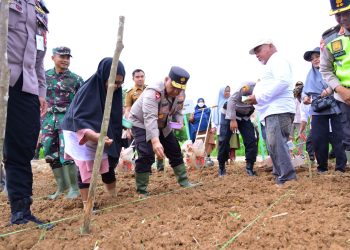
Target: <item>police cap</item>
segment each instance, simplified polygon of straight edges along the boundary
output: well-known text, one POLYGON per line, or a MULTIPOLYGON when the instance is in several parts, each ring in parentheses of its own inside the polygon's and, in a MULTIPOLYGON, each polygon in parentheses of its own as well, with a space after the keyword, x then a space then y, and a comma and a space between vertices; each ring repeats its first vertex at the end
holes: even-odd
POLYGON ((330 0, 331 6, 330 15, 333 15, 338 13, 343 12, 350 9, 350 0, 330 0))
POLYGON ((61 46, 62 47, 57 47, 52 50, 53 55, 57 54, 60 55, 70 55, 68 56, 73 57, 71 56, 71 52, 70 48, 61 46))
POLYGON ((186 89, 186 84, 190 77, 189 73, 185 70, 179 67, 175 66, 173 66, 170 71, 169 73, 169 77, 170 77, 172 81, 171 83, 173 87, 181 89, 186 89))

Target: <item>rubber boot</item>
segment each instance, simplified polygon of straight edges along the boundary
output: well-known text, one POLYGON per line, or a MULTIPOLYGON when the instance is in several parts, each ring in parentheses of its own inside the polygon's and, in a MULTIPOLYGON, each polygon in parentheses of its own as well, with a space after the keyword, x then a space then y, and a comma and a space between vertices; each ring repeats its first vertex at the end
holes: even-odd
POLYGON ((138 193, 145 197, 148 196, 147 188, 148 186, 149 181, 149 177, 150 173, 148 172, 143 173, 139 173, 135 172, 136 186, 137 190, 136 188, 137 193, 138 193))
POLYGON ((77 168, 75 164, 73 163, 71 164, 66 164, 62 166, 64 176, 64 180, 68 187, 68 192, 65 196, 66 199, 74 199, 78 197, 80 193, 79 191, 77 175, 77 168))
POLYGON ((350 164, 350 151, 345 151, 347 160, 347 163, 350 164))
POLYGON ((256 176, 256 173, 253 169, 254 164, 250 162, 247 162, 246 165, 246 172, 247 172, 249 176, 256 176))
POLYGON ((159 172, 164 171, 164 159, 156 159, 156 163, 157 171, 159 172))
POLYGON ((57 187, 57 191, 53 194, 48 196, 49 199, 55 199, 65 191, 66 187, 65 179, 64 176, 63 167, 59 167, 61 168, 54 168, 52 169, 54 177, 56 181, 57 187))
POLYGON ((185 164, 181 164, 173 168, 174 173, 177 178, 177 180, 181 187, 190 187, 194 186, 193 184, 189 182, 186 171, 186 167, 185 164))

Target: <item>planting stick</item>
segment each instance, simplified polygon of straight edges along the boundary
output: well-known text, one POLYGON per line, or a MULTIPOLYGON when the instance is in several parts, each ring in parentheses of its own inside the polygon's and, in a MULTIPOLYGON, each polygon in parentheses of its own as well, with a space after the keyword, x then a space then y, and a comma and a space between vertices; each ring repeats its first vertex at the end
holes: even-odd
POLYGON ((97 183, 97 175, 98 175, 102 159, 103 149, 104 151, 105 138, 107 134, 107 130, 109 125, 111 111, 112 101, 113 94, 115 87, 116 70, 118 65, 120 55, 123 48, 124 47, 123 42, 124 20, 124 16, 119 16, 119 25, 117 42, 116 47, 113 58, 112 64, 108 81, 108 86, 103 117, 99 139, 94 162, 91 180, 87 202, 86 207, 84 210, 84 219, 83 226, 81 232, 84 234, 88 234, 90 231, 90 224, 93 207, 94 202, 95 198, 95 191, 97 183))
POLYGON ((3 150, 4 142, 7 111, 8 89, 9 87, 10 71, 8 67, 7 51, 8 37, 8 30, 9 8, 9 0, 1 0, 0 19, 0 192, 4 189, 2 181, 3 177, 3 150))

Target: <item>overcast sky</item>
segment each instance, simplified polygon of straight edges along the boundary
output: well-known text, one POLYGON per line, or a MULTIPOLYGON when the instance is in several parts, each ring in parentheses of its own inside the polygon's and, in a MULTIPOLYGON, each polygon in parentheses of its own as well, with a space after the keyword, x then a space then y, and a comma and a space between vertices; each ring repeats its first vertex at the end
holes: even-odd
POLYGON ((175 65, 185 68, 191 75, 186 92, 189 99, 205 98, 209 105, 214 104, 218 94, 219 88, 227 84, 235 88, 243 81, 258 79, 261 66, 255 57, 248 54, 251 44, 263 37, 271 38, 279 51, 291 62, 294 74, 294 81, 304 81, 311 65, 303 60, 304 52, 318 46, 323 32, 336 24, 334 17, 329 15, 330 5, 328 0, 223 0, 212 1, 206 0, 123 0, 45 0, 50 11, 49 18, 48 50, 45 61, 45 69, 52 68, 51 49, 57 46, 67 46, 72 49, 71 70, 86 79, 96 71, 98 63, 103 57, 113 56, 115 47, 120 16, 125 16, 124 37, 124 47, 120 59, 124 63, 127 75, 125 85, 129 86, 133 85, 131 74, 134 69, 141 68, 146 72, 146 84, 163 79, 168 73, 171 66, 175 65))

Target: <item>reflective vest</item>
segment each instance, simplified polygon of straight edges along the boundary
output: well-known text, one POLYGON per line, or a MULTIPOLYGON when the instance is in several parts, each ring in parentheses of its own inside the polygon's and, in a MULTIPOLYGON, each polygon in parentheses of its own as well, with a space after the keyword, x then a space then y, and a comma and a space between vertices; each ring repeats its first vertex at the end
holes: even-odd
POLYGON ((334 58, 333 67, 334 67, 334 71, 341 84, 342 85, 346 87, 350 87, 350 38, 343 35, 340 36, 338 36, 334 39, 327 43, 327 45, 326 45, 328 49, 332 54, 334 58))

